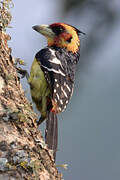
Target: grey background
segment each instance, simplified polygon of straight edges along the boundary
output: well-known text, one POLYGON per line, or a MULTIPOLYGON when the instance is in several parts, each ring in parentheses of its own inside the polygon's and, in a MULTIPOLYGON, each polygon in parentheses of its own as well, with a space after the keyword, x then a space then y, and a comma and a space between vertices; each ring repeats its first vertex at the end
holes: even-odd
MULTIPOLYGON (((13 17, 11 25, 14 28, 6 30, 11 34, 12 39, 9 43, 13 50, 13 56, 22 58, 26 63, 25 69, 29 70, 35 54, 38 50, 46 46, 46 39, 31 29, 32 26, 38 24, 50 24, 54 22, 65 22, 75 26, 82 31, 86 32, 86 36, 81 36, 81 55, 79 64, 77 69, 75 87, 73 96, 65 112, 59 115, 59 144, 57 156, 57 164, 68 163, 68 170, 59 169, 63 174, 63 179, 68 180, 120 180, 120 9, 120 1, 118 0, 105 1, 95 0, 70 1, 46 0, 42 1, 38 0, 34 1, 25 0, 27 1, 14 1, 14 7, 12 10, 12 15, 13 17)), ((25 78, 22 82, 23 86, 26 91, 26 95, 31 102, 29 91, 29 87, 25 78)), ((41 125, 42 132, 45 125, 41 125)))

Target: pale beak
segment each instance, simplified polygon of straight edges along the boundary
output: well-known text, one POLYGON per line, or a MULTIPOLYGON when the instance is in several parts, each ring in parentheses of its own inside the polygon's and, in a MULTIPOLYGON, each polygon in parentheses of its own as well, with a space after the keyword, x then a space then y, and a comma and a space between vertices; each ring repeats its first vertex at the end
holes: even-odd
POLYGON ((55 34, 49 26, 50 25, 36 25, 32 27, 34 30, 40 33, 46 37, 55 37, 55 34))

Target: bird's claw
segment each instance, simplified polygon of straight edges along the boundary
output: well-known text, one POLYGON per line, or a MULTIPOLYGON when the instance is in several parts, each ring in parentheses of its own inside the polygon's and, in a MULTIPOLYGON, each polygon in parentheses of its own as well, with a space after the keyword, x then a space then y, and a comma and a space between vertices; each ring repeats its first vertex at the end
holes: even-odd
POLYGON ((18 73, 22 75, 21 78, 22 78, 26 77, 27 81, 29 78, 29 72, 28 74, 27 70, 23 70, 23 69, 19 67, 18 69, 18 67, 16 68, 18 73))

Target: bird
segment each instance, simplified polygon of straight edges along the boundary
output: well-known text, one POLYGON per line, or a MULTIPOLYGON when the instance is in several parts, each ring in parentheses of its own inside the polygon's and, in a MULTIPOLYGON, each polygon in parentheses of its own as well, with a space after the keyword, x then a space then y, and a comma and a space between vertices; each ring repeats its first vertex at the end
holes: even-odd
POLYGON ((72 96, 74 87, 75 75, 76 68, 79 60, 80 54, 80 40, 79 35, 85 33, 70 25, 65 23, 58 22, 48 25, 43 24, 41 25, 36 25, 31 27, 36 31, 46 37, 47 41, 47 46, 37 52, 33 61, 28 82, 29 82, 32 100, 36 105, 37 109, 40 111, 41 115, 40 120, 39 118, 38 124, 41 124, 46 118, 46 126, 45 141, 47 145, 48 143, 48 148, 53 150, 54 158, 55 160, 56 155, 58 140, 58 121, 57 114, 63 112, 66 108, 72 96))

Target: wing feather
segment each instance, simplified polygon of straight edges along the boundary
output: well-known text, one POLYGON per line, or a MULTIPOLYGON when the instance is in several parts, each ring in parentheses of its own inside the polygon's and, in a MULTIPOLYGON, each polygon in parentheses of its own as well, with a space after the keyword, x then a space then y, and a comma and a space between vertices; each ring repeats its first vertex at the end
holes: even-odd
POLYGON ((56 50, 48 47, 41 50, 36 54, 36 58, 40 65, 44 73, 46 79, 52 92, 52 100, 56 103, 59 108, 59 112, 63 111, 68 103, 70 98, 71 98, 73 91, 74 81, 75 67, 76 65, 71 57, 65 51, 63 52, 59 50, 61 49, 56 50))

